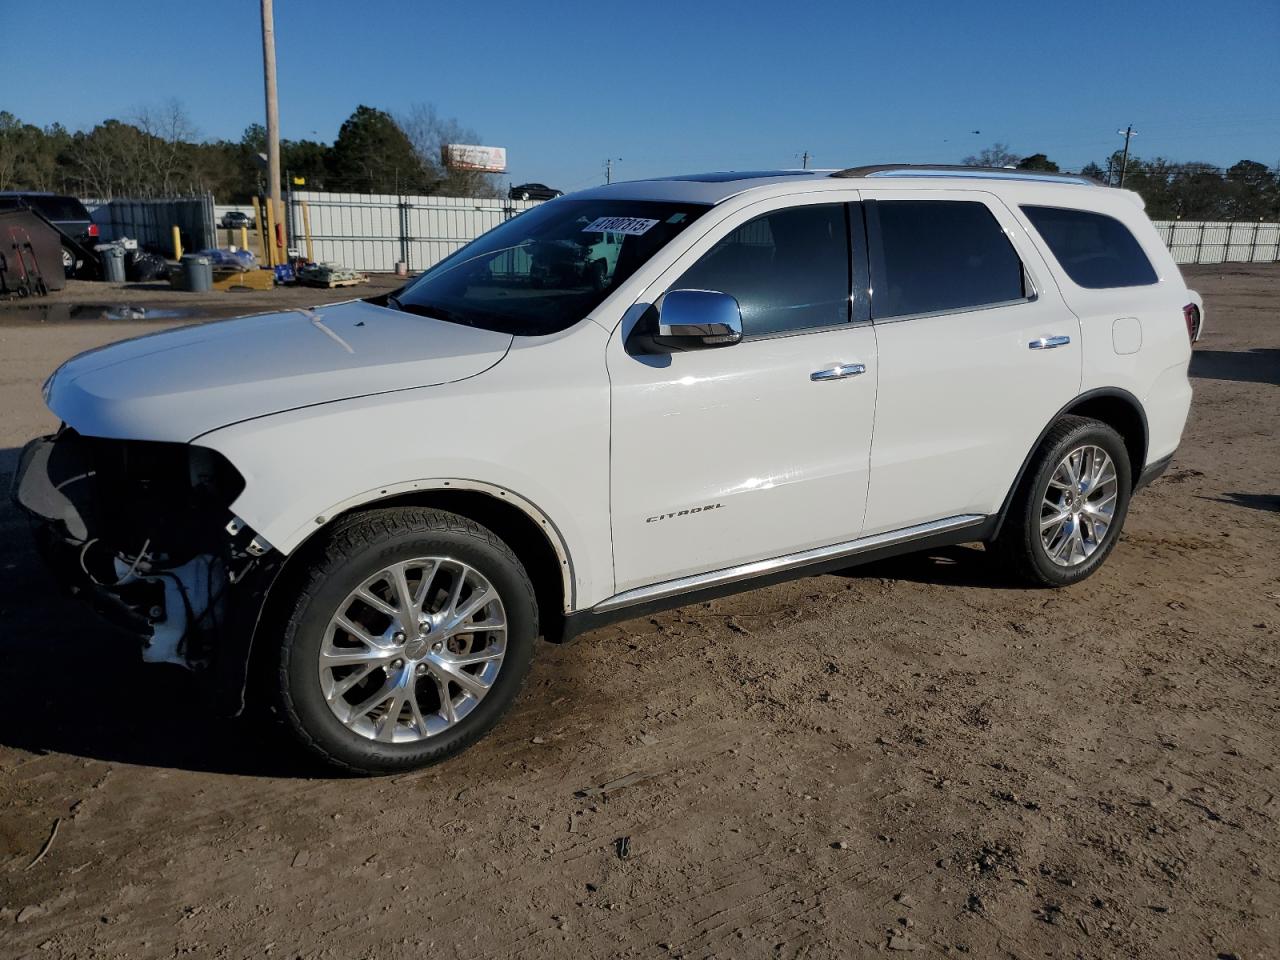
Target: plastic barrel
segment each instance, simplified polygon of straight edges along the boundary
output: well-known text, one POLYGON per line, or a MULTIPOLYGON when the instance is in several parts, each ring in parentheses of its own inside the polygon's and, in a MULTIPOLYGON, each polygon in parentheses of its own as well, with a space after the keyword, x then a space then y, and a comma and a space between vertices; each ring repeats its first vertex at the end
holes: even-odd
POLYGON ((212 268, 209 257, 189 254, 181 258, 185 280, 185 289, 192 292, 202 292, 209 291, 212 286, 212 268))
POLYGON ((99 251, 105 281, 113 283, 125 283, 124 250, 121 246, 104 246, 99 251))

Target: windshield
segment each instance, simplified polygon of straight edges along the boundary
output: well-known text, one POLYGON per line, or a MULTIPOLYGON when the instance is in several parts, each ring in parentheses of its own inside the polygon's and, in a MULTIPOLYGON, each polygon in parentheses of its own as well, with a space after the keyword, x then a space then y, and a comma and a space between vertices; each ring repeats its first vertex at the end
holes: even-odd
POLYGON ((506 222, 454 253, 385 301, 388 306, 445 320, 517 335, 544 335, 559 332, 587 316, 605 297, 708 208, 704 205, 646 201, 569 199, 542 204, 506 222))

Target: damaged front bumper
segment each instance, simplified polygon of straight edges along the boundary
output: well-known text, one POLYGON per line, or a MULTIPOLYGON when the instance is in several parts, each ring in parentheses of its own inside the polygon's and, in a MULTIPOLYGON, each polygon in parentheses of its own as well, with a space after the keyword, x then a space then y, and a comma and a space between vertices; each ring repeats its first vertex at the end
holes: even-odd
POLYGON ((143 661, 180 664, 208 679, 223 711, 237 714, 242 706, 249 647, 268 591, 281 565, 281 555, 230 511, 230 506, 245 485, 238 472, 217 452, 185 444, 89 438, 65 427, 55 435, 34 439, 23 449, 13 481, 11 498, 30 519, 39 551, 61 582, 88 601, 103 617, 139 639, 143 661))

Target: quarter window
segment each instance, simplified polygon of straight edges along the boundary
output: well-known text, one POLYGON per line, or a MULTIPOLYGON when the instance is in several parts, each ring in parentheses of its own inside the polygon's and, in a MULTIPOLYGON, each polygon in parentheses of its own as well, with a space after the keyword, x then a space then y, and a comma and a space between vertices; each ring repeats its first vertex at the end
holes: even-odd
POLYGON ((763 336, 850 322, 850 273, 849 232, 844 203, 795 207, 766 214, 734 229, 677 280, 671 289, 699 289, 720 291, 735 296, 741 308, 744 336, 763 336))
POLYGON ((869 222, 873 231, 872 314, 879 319, 967 309, 1024 299, 1027 294, 1025 275, 1019 257, 990 210, 980 201, 892 201, 867 203, 869 222))
POLYGON ((1068 276, 1079 286, 1092 289, 1100 289, 1149 285, 1157 282, 1157 275, 1145 253, 1130 231, 1116 218, 1084 210, 1036 206, 1022 206, 1023 210, 1068 276))

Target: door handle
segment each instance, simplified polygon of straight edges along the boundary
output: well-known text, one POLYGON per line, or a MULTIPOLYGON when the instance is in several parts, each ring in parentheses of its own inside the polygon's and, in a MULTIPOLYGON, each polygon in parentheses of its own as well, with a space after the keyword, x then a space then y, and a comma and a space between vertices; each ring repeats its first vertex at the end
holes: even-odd
POLYGON ((863 363, 841 363, 828 368, 811 373, 810 380, 816 382, 821 382, 841 379, 862 374, 867 370, 863 363))
POLYGON ((1029 342, 1028 348, 1033 350, 1052 349, 1070 344, 1070 337, 1065 335, 1054 335, 1056 336, 1043 337, 1029 342))

